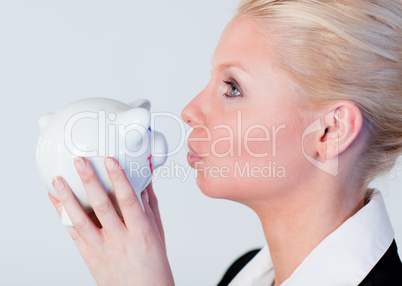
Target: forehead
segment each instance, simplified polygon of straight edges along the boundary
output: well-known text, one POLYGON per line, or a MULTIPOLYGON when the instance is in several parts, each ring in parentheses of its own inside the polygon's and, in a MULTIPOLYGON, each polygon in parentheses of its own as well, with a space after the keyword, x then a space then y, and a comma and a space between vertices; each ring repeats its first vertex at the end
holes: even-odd
POLYGON ((244 16, 236 16, 229 22, 223 31, 213 57, 212 62, 213 68, 219 68, 226 67, 229 65, 242 68, 246 70, 257 70, 263 66, 266 68, 272 66, 275 55, 273 50, 269 42, 269 38, 264 35, 260 22, 257 21, 244 16))

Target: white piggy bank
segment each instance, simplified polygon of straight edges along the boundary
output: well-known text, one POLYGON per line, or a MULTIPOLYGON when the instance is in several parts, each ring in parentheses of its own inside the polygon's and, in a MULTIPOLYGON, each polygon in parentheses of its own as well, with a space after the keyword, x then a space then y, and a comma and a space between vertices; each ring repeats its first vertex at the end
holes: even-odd
MULTIPOLYGON (((149 101, 143 99, 127 104, 115 100, 103 98, 91 98, 77 101, 52 114, 46 114, 40 117, 39 122, 41 130, 37 145, 36 154, 37 168, 42 181, 49 191, 57 198, 57 195, 52 185, 52 181, 55 176, 62 176, 67 182, 81 206, 88 213, 92 210, 83 185, 74 166, 73 159, 76 156, 86 157, 90 162, 95 170, 105 190, 108 194, 121 217, 121 213, 117 203, 112 185, 104 165, 104 158, 113 157, 120 163, 139 199, 141 193, 151 181, 153 170, 166 162, 168 148, 164 135, 152 130, 150 125, 151 121, 150 106, 149 101)), ((62 216, 62 221, 65 225, 73 226, 63 207, 62 216)))

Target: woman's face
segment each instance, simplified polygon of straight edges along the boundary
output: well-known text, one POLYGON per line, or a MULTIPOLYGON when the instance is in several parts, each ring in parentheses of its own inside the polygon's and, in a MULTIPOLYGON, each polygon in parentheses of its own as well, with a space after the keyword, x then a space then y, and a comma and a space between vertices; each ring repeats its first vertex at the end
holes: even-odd
POLYGON ((245 17, 237 16, 229 23, 222 34, 212 60, 212 75, 208 85, 183 109, 182 119, 194 129, 188 139, 188 145, 196 155, 188 155, 189 164, 197 170, 197 184, 205 194, 212 197, 225 198, 245 203, 257 202, 267 197, 267 191, 273 196, 283 195, 297 183, 301 182, 310 168, 302 153, 301 139, 303 130, 304 114, 297 108, 295 98, 297 98, 293 82, 275 64, 276 55, 268 40, 263 37, 256 22, 245 17))

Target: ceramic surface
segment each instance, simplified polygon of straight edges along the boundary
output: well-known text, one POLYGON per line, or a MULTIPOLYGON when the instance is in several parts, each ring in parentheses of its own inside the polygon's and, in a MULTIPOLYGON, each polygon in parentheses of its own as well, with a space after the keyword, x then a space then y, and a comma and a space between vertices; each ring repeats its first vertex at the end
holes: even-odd
MULTIPOLYGON (((102 98, 91 98, 77 101, 52 114, 46 114, 40 117, 39 122, 41 130, 37 145, 36 153, 37 169, 43 183, 51 194, 58 198, 52 184, 52 179, 56 176, 62 176, 67 182, 84 210, 88 213, 92 210, 84 188, 73 163, 73 157, 78 156, 85 157, 89 160, 96 172, 105 190, 108 194, 119 214, 121 213, 116 201, 113 188, 104 165, 104 157, 113 157, 117 159, 125 172, 138 197, 152 179, 153 170, 166 162, 168 149, 164 135, 151 129, 150 101, 142 99, 126 104, 112 99, 102 98)), ((64 224, 73 226, 63 207, 62 220, 64 224)))

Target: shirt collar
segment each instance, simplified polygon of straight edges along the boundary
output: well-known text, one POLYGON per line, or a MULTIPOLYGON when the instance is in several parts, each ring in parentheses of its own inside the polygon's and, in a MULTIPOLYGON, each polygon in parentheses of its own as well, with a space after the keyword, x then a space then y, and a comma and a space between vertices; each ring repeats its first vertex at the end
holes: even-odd
MULTIPOLYGON (((394 232, 387 213, 382 195, 379 191, 374 190, 370 202, 366 205, 323 240, 303 261, 288 279, 281 284, 282 286, 305 285, 358 285, 367 275, 370 271, 386 252, 393 240, 394 236, 394 232)), ((274 271, 270 255, 268 246, 265 246, 236 276, 229 285, 232 286, 243 285, 271 285, 274 280, 274 271)))

